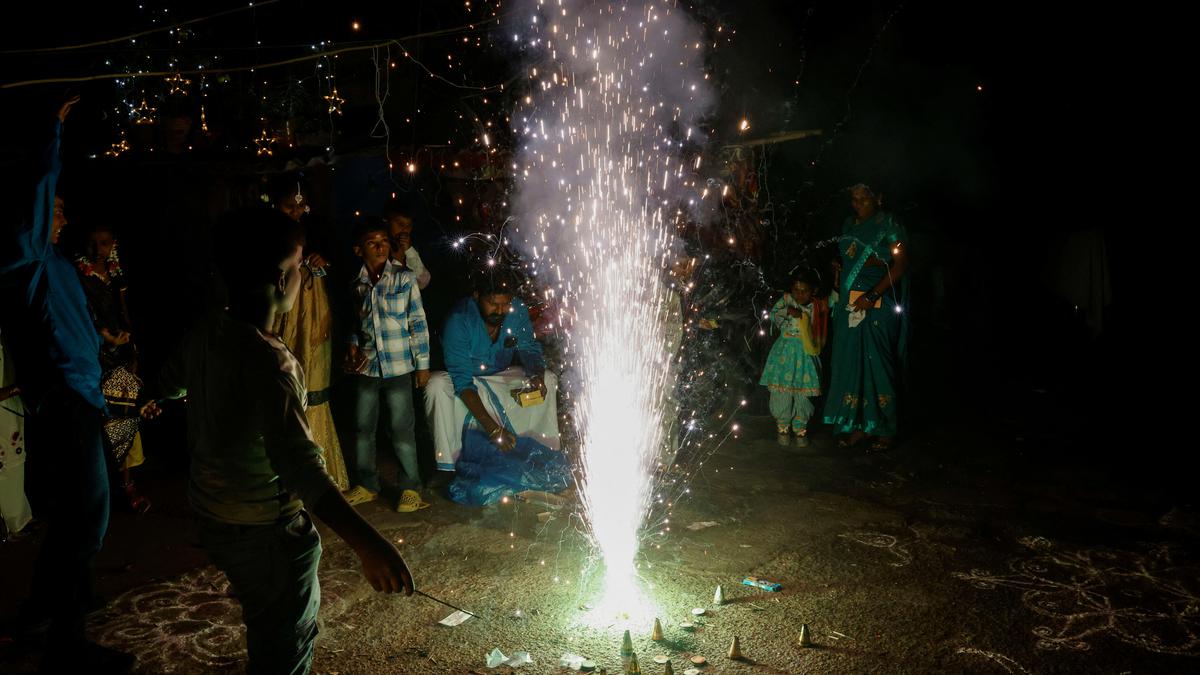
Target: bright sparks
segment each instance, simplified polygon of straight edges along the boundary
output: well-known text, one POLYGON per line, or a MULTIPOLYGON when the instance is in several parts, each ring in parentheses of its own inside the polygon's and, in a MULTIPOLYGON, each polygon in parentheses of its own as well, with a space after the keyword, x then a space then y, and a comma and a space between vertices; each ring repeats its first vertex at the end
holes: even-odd
POLYGON ((671 292, 663 278, 677 252, 673 233, 676 214, 698 195, 693 173, 700 151, 690 133, 710 105, 712 95, 703 76, 702 29, 672 1, 660 0, 615 4, 576 0, 531 0, 523 43, 539 57, 527 70, 530 93, 510 116, 520 149, 517 160, 516 233, 538 279, 550 280, 573 321, 565 330, 575 417, 581 440, 580 490, 593 541, 605 562, 607 597, 599 606, 635 606, 642 593, 635 561, 644 522, 652 500, 653 475, 664 440, 664 410, 672 389, 667 319, 671 292))

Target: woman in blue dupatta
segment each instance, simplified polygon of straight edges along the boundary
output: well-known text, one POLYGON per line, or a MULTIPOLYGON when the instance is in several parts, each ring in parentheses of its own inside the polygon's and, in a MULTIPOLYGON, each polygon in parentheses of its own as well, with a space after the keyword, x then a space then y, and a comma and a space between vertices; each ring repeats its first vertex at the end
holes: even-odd
POLYGON ((845 221, 839 243, 839 299, 831 303, 832 347, 831 379, 824 411, 824 421, 841 434, 838 447, 852 447, 872 436, 872 450, 889 449, 898 430, 899 409, 897 395, 907 356, 908 319, 906 230, 891 214, 881 210, 882 195, 863 183, 851 187, 851 206, 855 215, 845 221))

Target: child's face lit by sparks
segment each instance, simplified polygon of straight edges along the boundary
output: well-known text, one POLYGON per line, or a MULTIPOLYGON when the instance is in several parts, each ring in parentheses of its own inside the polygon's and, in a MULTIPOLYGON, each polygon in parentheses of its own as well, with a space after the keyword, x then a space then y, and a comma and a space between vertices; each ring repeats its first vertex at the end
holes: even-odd
POLYGON ((376 230, 365 234, 358 245, 354 247, 354 251, 369 267, 374 268, 386 262, 390 254, 391 249, 388 234, 382 230, 376 230))
POLYGON ((813 294, 813 289, 808 283, 802 282, 795 282, 790 289, 790 293, 795 301, 799 304, 806 305, 811 302, 813 294))
POLYGON ((95 262, 100 262, 108 259, 116 245, 116 241, 111 232, 101 230, 92 233, 89 237, 88 250, 91 260, 95 262))
POLYGON ((282 200, 277 204, 277 208, 294 221, 299 222, 306 212, 306 208, 302 201, 298 200, 296 195, 289 195, 282 200))

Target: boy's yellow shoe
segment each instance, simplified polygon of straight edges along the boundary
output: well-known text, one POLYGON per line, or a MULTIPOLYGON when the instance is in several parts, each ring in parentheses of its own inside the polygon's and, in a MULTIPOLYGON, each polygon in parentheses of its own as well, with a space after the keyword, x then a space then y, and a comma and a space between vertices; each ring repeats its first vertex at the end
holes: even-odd
POLYGON ((362 486, 357 486, 344 495, 348 504, 353 505, 361 504, 373 501, 378 497, 378 493, 370 490, 362 486))
POLYGON ((409 489, 403 491, 401 497, 395 511, 402 513, 414 512, 425 508, 429 508, 430 504, 422 501, 417 491, 409 489))

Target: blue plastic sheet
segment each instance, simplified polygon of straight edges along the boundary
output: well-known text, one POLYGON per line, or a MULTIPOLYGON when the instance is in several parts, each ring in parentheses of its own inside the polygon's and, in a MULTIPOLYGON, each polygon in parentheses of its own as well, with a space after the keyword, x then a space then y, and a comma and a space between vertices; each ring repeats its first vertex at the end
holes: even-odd
POLYGON ((463 447, 455 466, 456 476, 449 487, 449 495, 452 500, 465 505, 481 506, 497 503, 504 497, 529 490, 549 492, 559 492, 569 487, 571 480, 570 467, 563 453, 551 449, 532 438, 518 437, 516 447, 508 452, 503 452, 491 443, 486 435, 478 429, 466 429, 463 433, 463 447))

